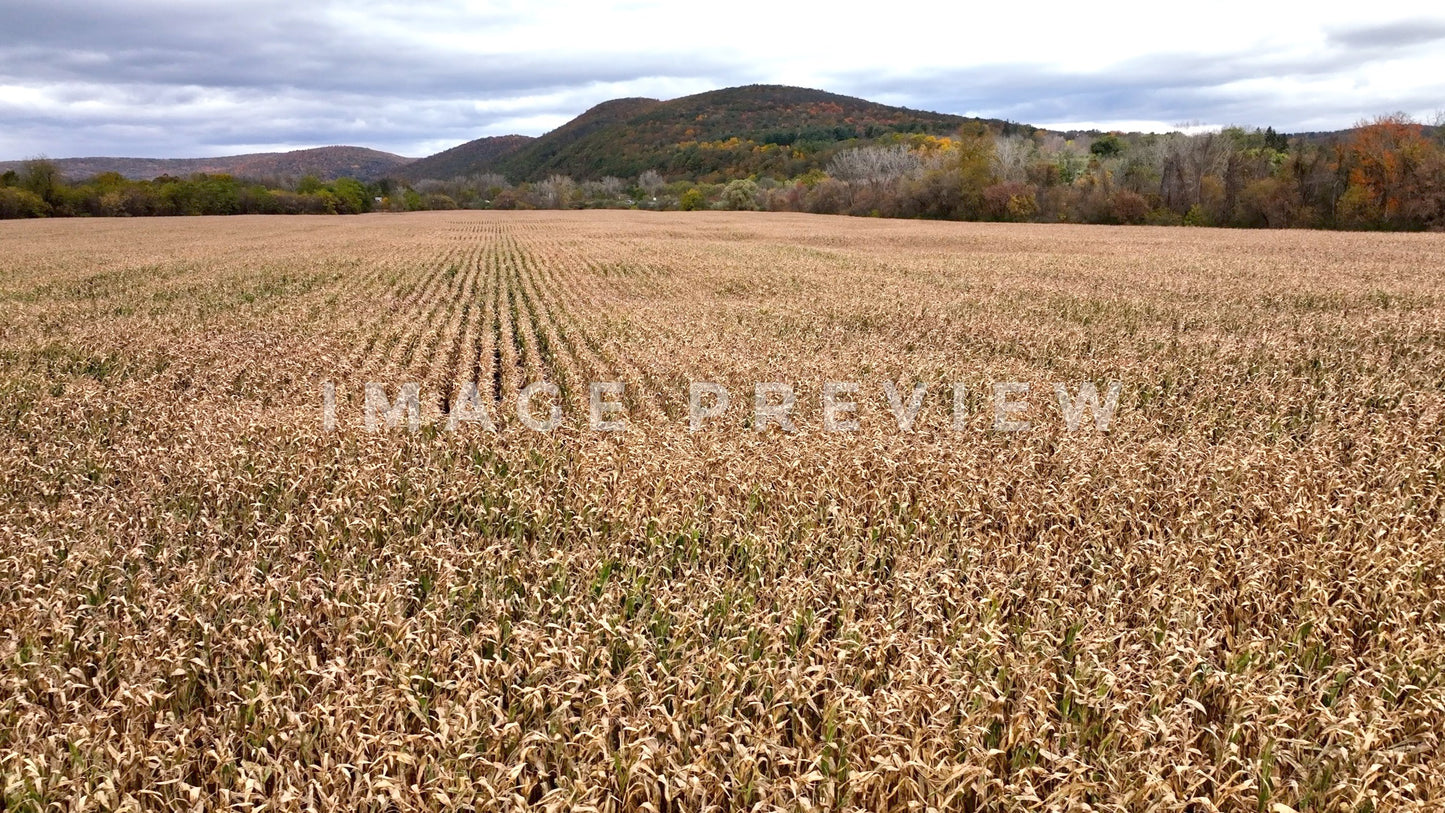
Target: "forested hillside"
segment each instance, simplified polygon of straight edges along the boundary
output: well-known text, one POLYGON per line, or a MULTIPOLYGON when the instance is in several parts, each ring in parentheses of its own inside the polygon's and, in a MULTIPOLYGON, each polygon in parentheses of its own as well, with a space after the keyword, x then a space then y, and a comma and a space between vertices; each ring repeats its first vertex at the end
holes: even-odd
MULTIPOLYGON (((486 154, 478 149, 476 159, 464 167, 450 161, 441 166, 427 158, 405 169, 404 177, 445 180, 459 176, 496 172, 512 182, 536 182, 558 173, 580 181, 633 176, 652 169, 668 177, 710 182, 762 174, 784 179, 822 166, 840 149, 911 134, 945 135, 968 121, 964 117, 899 108, 817 90, 765 85, 724 89, 666 101, 639 98, 619 99, 597 105, 561 127, 511 152, 486 154)), ((1011 127, 1005 122, 991 122, 999 128, 1011 127)))
POLYGON ((533 137, 518 135, 482 137, 408 164, 391 173, 392 177, 412 181, 431 178, 446 179, 465 176, 487 171, 501 159, 521 149, 533 141, 533 137))

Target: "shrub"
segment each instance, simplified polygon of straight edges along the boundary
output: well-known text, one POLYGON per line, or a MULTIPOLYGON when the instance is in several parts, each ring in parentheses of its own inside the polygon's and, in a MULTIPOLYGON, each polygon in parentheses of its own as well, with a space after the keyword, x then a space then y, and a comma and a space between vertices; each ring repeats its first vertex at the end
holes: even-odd
POLYGON ((534 208, 523 199, 514 189, 504 189, 496 194, 491 201, 491 208, 501 210, 510 210, 529 209, 534 208))
POLYGON ((1291 185, 1272 177, 1255 180, 1245 187, 1240 196, 1239 209, 1239 224, 1252 227, 1283 228, 1291 224, 1291 212, 1298 212, 1301 208, 1297 197, 1293 195, 1291 185))
POLYGON ((679 204, 680 208, 684 211, 692 211, 700 209, 705 206, 706 200, 702 192, 698 189, 694 187, 687 190, 682 194, 679 204))
POLYGON ((722 197, 723 207, 730 210, 738 210, 755 211, 759 209, 758 198, 759 191, 756 183, 750 180, 741 179, 729 182, 724 189, 722 197))
POLYGON ((1124 148, 1123 144, 1117 135, 1110 133, 1102 136, 1094 141, 1089 148, 1090 153, 1101 158, 1107 158, 1120 154, 1124 148))
POLYGON ((459 208, 455 200, 449 196, 439 193, 433 193, 425 196, 424 203, 425 208, 431 210, 454 210, 459 208))
POLYGON ((338 210, 344 213, 360 214, 371 210, 372 199, 365 186, 355 179, 344 177, 333 181, 329 188, 338 201, 338 210))
POLYGON ((1150 210, 1146 216, 1145 222, 1147 225, 1162 226, 1179 226, 1183 224, 1182 216, 1176 212, 1163 206, 1159 206, 1150 210))
POLYGON ((38 195, 28 190, 3 186, 0 190, 0 219, 47 217, 52 211, 51 205, 38 195))
POLYGON ((1128 190, 1119 190, 1112 197, 1110 207, 1114 222, 1122 224, 1142 224, 1147 220, 1150 210, 1148 203, 1142 195, 1128 190))
POLYGON ((1211 226, 1211 220, 1207 212, 1201 204, 1196 203, 1184 214, 1181 225, 1195 227, 1211 226))
POLYGON ((1030 185, 1017 181, 994 184, 984 189, 983 195, 985 214, 990 220, 1013 221, 1022 221, 1030 219, 1037 213, 1038 207, 1035 191, 1030 185))

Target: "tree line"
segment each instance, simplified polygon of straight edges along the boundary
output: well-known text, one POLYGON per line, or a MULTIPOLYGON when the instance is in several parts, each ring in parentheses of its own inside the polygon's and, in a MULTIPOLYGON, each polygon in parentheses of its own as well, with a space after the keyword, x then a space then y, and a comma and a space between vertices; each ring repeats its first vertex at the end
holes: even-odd
POLYGON ((353 214, 373 211, 379 188, 348 177, 324 182, 311 175, 294 182, 246 180, 223 174, 197 174, 184 178, 162 176, 152 180, 132 180, 113 172, 102 173, 79 183, 66 182, 55 163, 41 159, 26 162, 19 171, 11 170, 0 175, 0 218, 270 214, 353 214))
POLYGON ((498 173, 408 183, 386 180, 368 184, 355 180, 246 181, 222 174, 135 181, 110 173, 68 185, 50 161, 33 161, 0 177, 0 217, 307 213, 359 213, 377 210, 595 208, 772 210, 887 217, 1032 222, 1404 230, 1445 229, 1445 127, 1426 127, 1400 114, 1380 117, 1337 135, 1285 137, 1271 129, 1234 128, 1190 134, 1054 133, 1014 125, 1000 130, 972 122, 951 135, 900 132, 834 152, 827 164, 785 179, 764 174, 705 184, 649 169, 630 179, 609 176, 580 182, 560 173, 533 183, 512 184, 498 173))
POLYGON ((826 165, 785 180, 762 174, 718 183, 696 183, 684 177, 670 181, 651 169, 630 180, 611 177, 581 182, 556 174, 540 182, 512 185, 496 173, 417 183, 423 208, 616 208, 773 210, 888 217, 994 221, 1389 230, 1445 229, 1445 127, 1427 127, 1399 114, 1377 118, 1340 134, 1287 137, 1272 130, 1235 128, 1189 134, 1056 133, 1013 126, 1007 133, 974 123, 949 136, 909 133, 837 151, 826 165))
POLYGON ((1377 118, 1348 132, 1321 138, 1287 138, 1271 130, 1234 128, 1195 134, 1100 134, 1071 138, 1049 133, 1001 136, 976 128, 925 149, 901 145, 864 147, 837 154, 822 177, 794 185, 768 200, 769 207, 844 214, 1008 221, 1408 230, 1445 229, 1445 133, 1396 115, 1377 118))

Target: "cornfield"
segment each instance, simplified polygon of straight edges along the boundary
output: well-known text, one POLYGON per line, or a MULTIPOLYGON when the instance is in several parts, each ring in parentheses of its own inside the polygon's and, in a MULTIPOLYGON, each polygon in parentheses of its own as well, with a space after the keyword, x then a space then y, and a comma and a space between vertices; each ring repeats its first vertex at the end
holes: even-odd
POLYGON ((902 222, 758 213, 443 212, 347 217, 7 222, 0 233, 0 810, 1116 810, 1383 811, 1445 808, 1445 448, 1445 244, 1439 236, 902 222), (362 423, 366 383, 420 384, 421 430, 367 431, 362 423), (1112 426, 1067 431, 1052 386, 1122 382, 1112 426), (752 426, 754 382, 792 384, 797 432, 752 426), (563 420, 549 433, 520 424, 514 403, 531 382, 554 384, 563 420), (827 381, 857 382, 857 432, 823 432, 821 391, 827 381), (997 381, 1027 382, 1027 432, 994 431, 990 387, 997 381), (624 431, 588 429, 589 381, 623 383, 624 431), (694 381, 717 382, 732 394, 730 409, 691 432, 687 396, 694 381), (447 426, 452 405, 470 382, 496 424, 447 426), (927 385, 917 422, 902 430, 882 393, 927 385), (325 385, 334 391, 335 428, 322 421, 325 385))

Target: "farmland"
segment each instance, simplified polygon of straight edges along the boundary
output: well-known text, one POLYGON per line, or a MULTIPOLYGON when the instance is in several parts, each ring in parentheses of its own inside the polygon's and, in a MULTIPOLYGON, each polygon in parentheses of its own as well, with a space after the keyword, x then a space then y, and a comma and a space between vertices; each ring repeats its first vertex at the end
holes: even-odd
POLYGON ((0 809, 486 809, 1411 810, 1445 805, 1445 441, 1445 239, 1427 235, 911 222, 784 214, 564 212, 375 214, 354 217, 93 219, 0 222, 0 809), (1067 430, 1052 386, 1122 383, 1110 429, 1067 430), (419 385, 420 431, 365 429, 366 383, 419 385), (787 382, 797 395, 793 433, 753 426, 754 383, 787 382), (517 395, 536 381, 557 387, 560 424, 541 433, 517 420, 517 395), (824 432, 821 396, 826 382, 858 382, 855 432, 824 432), (622 432, 588 429, 589 382, 622 382, 622 432), (1026 382, 1028 431, 995 431, 992 385, 1026 382), (690 432, 688 386, 702 380, 728 389, 731 407, 690 432), (928 386, 916 423, 901 430, 882 390, 928 386), (448 422, 469 382, 497 428, 448 422), (322 420, 325 384, 335 393, 335 428, 322 420))

